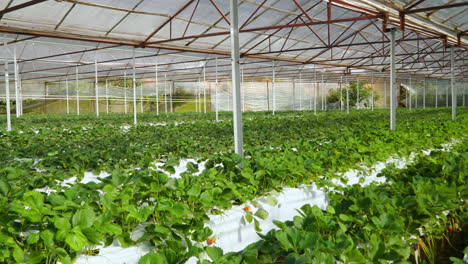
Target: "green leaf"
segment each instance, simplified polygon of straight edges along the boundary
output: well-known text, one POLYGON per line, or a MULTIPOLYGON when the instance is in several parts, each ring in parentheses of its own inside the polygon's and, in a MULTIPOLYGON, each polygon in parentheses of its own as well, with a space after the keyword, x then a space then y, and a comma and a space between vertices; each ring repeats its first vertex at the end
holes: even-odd
POLYGON ((334 208, 330 205, 328 205, 326 209, 327 209, 327 213, 328 212, 331 214, 335 214, 336 213, 334 208))
POLYGON ((24 203, 28 206, 32 208, 38 208, 36 209, 42 208, 44 200, 44 196, 40 192, 34 191, 28 191, 30 192, 26 192, 23 196, 24 203))
POLYGON ((251 223, 253 219, 253 217, 251 213, 252 212, 249 212, 245 214, 245 220, 249 223, 251 223))
POLYGON ((270 195, 268 196, 267 196, 266 200, 269 205, 272 206, 276 206, 278 203, 277 199, 274 197, 270 195))
POLYGON ((26 241, 27 243, 27 244, 31 245, 37 243, 39 239, 40 238, 39 233, 31 233, 28 237, 26 241))
POLYGON ((223 256, 223 250, 221 248, 213 246, 214 247, 207 247, 205 250, 207 254, 213 261, 217 261, 219 258, 223 256))
POLYGON ((264 220, 267 218, 268 218, 269 214, 266 210, 262 209, 258 209, 256 213, 255 212, 255 216, 256 216, 261 219, 264 220))
POLYGON ((149 253, 140 258, 138 264, 164 264, 166 263, 165 260, 160 254, 156 253, 149 253))
POLYGON ((90 227, 92 226, 96 216, 94 212, 91 208, 87 207, 87 208, 77 210, 73 216, 72 221, 72 223, 74 227, 78 226, 81 228, 85 228, 90 227))
POLYGON ((122 234, 122 230, 120 226, 116 224, 112 223, 105 223, 99 226, 99 230, 104 233, 106 233, 112 235, 118 235, 122 234))
POLYGON ((256 219, 254 219, 254 227, 256 232, 261 232, 262 230, 260 226, 260 224, 258 220, 256 219))
POLYGON ((20 247, 16 246, 15 248, 14 246, 13 252, 13 256, 14 260, 18 263, 22 263, 24 258, 24 252, 20 247))
POLYGON ((87 240, 86 238, 79 229, 75 229, 67 235, 65 239, 65 242, 69 245, 71 249, 77 252, 78 252, 87 244, 87 240))
POLYGON ((62 218, 58 217, 59 218, 55 218, 53 221, 54 224, 57 229, 66 230, 67 230, 71 229, 71 225, 69 219, 67 218, 62 218))
POLYGON ((0 181, 0 193, 4 195, 5 196, 7 195, 11 188, 10 184, 8 182, 1 180, 0 181))
POLYGON ((44 242, 44 243, 48 248, 53 249, 54 247, 54 233, 52 231, 48 230, 44 230, 40 232, 40 236, 44 242))

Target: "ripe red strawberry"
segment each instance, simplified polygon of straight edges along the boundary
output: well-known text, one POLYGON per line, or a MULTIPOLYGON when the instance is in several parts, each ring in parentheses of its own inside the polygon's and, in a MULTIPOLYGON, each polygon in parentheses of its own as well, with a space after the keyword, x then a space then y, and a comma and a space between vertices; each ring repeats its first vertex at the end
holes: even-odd
POLYGON ((243 210, 246 212, 249 212, 250 211, 250 207, 249 206, 245 206, 243 210))
POLYGON ((451 226, 449 226, 448 229, 450 232, 453 231, 453 227, 451 226))
POLYGON ((207 240, 207 244, 210 245, 211 245, 216 242, 216 238, 210 238, 207 240))

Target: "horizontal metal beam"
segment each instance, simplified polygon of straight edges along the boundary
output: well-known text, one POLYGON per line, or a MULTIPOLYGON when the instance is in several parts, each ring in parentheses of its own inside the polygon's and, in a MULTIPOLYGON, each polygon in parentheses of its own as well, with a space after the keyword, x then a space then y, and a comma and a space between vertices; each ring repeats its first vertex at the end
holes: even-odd
POLYGON ((0 16, 4 16, 3 15, 20 9, 24 8, 41 3, 46 1, 48 0, 32 0, 21 4, 6 8, 0 11, 0 16))
POLYGON ((411 14, 416 13, 425 12, 443 9, 450 8, 460 7, 468 5, 468 2, 460 2, 462 3, 457 3, 453 4, 436 6, 423 8, 409 10, 405 10, 401 12, 403 13, 406 14, 411 14))

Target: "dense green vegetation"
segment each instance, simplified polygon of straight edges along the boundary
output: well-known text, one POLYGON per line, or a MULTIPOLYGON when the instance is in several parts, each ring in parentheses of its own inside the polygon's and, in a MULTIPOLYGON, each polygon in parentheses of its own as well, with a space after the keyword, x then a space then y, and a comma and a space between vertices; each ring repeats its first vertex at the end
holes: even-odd
POLYGON ((330 204, 324 211, 316 206, 305 205, 300 209, 301 216, 297 216, 291 221, 275 223, 280 230, 273 230, 265 235, 260 235, 262 240, 250 245, 243 251, 236 253, 229 253, 223 256, 221 249, 214 247, 207 251, 215 263, 301 263, 333 264, 338 263, 410 263, 415 259, 414 248, 418 253, 419 263, 448 263, 449 259, 458 263, 466 263, 454 257, 463 257, 462 251, 468 244, 467 219, 468 199, 467 171, 468 145, 459 145, 448 152, 442 151, 434 151, 428 156, 420 154, 416 162, 403 169, 387 168, 379 175, 387 178, 388 184, 373 184, 363 187, 358 184, 344 188, 336 186, 329 196, 330 204))
MULTIPOLYGON (((336 172, 386 159, 391 154, 407 155, 413 151, 437 147, 454 139, 465 140, 468 108, 460 108, 458 121, 451 121, 448 109, 400 111, 398 131, 389 131, 386 111, 356 111, 347 116, 342 112, 324 112, 316 116, 309 112, 284 112, 274 115, 263 113, 245 113, 244 118, 246 159, 232 154, 232 125, 230 113, 221 113, 221 122, 213 122, 214 114, 139 114, 140 125, 133 127, 131 116, 112 114, 97 118, 91 115, 29 115, 14 120, 14 132, 0 131, 0 262, 54 263, 58 260, 68 264, 80 253, 88 253, 90 246, 102 243, 110 245, 115 238, 125 247, 143 241, 153 246, 155 253, 144 258, 141 263, 182 263, 191 256, 197 256, 206 249, 205 242, 213 232, 203 225, 209 213, 214 214, 280 189, 285 186, 295 186, 313 181, 319 185, 326 185, 325 179, 335 176, 336 172), (165 172, 155 170, 155 160, 165 163, 159 168, 171 174, 181 158, 195 158, 207 161, 205 170, 197 177, 192 176, 198 171, 197 164, 190 163, 180 179, 169 178, 165 172), (111 175, 99 182, 79 183, 69 186, 63 185, 63 181, 73 176, 82 177, 85 171, 107 171, 111 175), (132 231, 143 223, 145 234, 134 241, 131 236, 132 231), (53 192, 48 195, 35 189, 45 187, 53 192)), ((264 218, 266 212, 254 211, 255 217, 264 218)))

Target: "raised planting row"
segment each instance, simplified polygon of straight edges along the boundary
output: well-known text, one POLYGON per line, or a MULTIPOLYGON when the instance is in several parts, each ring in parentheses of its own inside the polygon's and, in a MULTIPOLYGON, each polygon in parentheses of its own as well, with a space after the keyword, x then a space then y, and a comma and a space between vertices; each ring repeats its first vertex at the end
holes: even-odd
MULTIPOLYGON (((168 263, 184 263, 188 258, 202 254, 213 231, 204 226, 209 214, 218 214, 234 205, 253 201, 285 186, 294 186, 315 181, 319 184, 326 184, 318 176, 334 177, 336 171, 344 171, 364 163, 370 164, 378 160, 384 160, 392 153, 404 155, 416 150, 437 147, 456 138, 461 139, 467 130, 466 109, 462 109, 457 122, 451 122, 447 111, 405 111, 400 114, 402 120, 398 131, 388 131, 385 112, 357 112, 346 116, 341 113, 328 113, 318 116, 306 113, 301 117, 286 115, 263 117, 259 115, 245 122, 246 132, 246 158, 242 159, 228 152, 232 143, 230 136, 224 134, 232 128, 230 122, 213 123, 204 121, 168 126, 140 126, 124 131, 110 124, 97 125, 83 130, 82 126, 59 127, 39 130, 37 134, 33 131, 11 132, 1 134, 0 201, 0 262, 53 263, 59 260, 63 263, 70 263, 79 254, 96 254, 91 246, 99 244, 109 245, 115 241, 127 246, 142 242, 166 258, 168 263), (189 164, 188 169, 179 179, 169 178, 167 174, 173 173, 178 158, 191 156, 207 159, 203 172, 198 176, 194 176, 198 169, 196 164, 189 164), (78 183, 71 186, 64 185, 64 180, 74 175, 81 175, 85 170, 107 171, 110 175, 99 182, 78 183), (164 155, 167 160, 161 168, 166 172, 158 171, 153 164, 156 158, 164 155), (144 228, 144 235, 138 238, 131 235, 136 228, 144 228), (48 187, 50 195, 35 189, 48 187)), ((251 217, 265 218, 269 213, 255 208, 251 217)))
MULTIPOLYGON (((449 151, 434 151, 428 156, 421 154, 416 158, 416 162, 403 169, 388 167, 379 176, 387 178, 386 184, 373 184, 363 187, 357 184, 345 187, 334 186, 334 190, 329 195, 329 205, 324 211, 316 206, 304 205, 300 211, 301 216, 297 216, 291 221, 275 223, 278 229, 261 236, 262 240, 250 245, 240 252, 223 254, 222 249, 213 246, 205 250, 212 261, 203 259, 202 263, 315 263, 319 264, 350 263, 441 263, 463 263, 463 250, 468 247, 468 233, 467 229, 468 213, 468 163, 468 145, 460 144, 449 151)), ((142 259, 142 263, 157 263, 154 259, 166 257, 158 253, 150 253, 142 259)))

